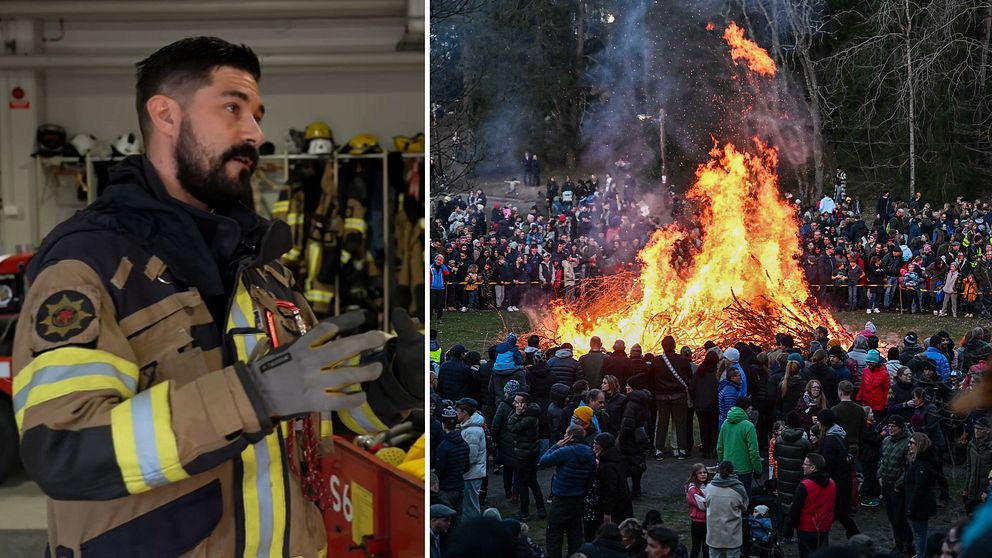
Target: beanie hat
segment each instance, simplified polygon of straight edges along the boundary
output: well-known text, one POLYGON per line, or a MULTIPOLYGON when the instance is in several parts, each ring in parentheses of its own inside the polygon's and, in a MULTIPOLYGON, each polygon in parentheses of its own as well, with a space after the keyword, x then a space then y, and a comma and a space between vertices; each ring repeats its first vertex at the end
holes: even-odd
POLYGON ((799 363, 800 367, 802 367, 806 364, 803 358, 800 353, 790 353, 788 357, 787 356, 787 361, 794 361, 799 363))
POLYGON ((647 389, 647 377, 645 373, 640 373, 636 374, 628 379, 627 384, 632 390, 647 389))
POLYGON ((864 329, 872 333, 876 333, 877 329, 874 323, 870 321, 867 321, 865 325, 864 329))
POLYGON ((532 356, 534 363, 542 363, 546 361, 546 353, 540 350, 535 350, 532 356))
POLYGON ((511 397, 515 395, 519 391, 520 387, 520 383, 516 380, 510 379, 504 386, 504 393, 507 397, 511 397))
POLYGON ((881 359, 880 354, 877 350, 872 349, 872 350, 867 351, 866 362, 868 363, 877 364, 881 363, 881 359))
POLYGON ((594 412, 591 407, 583 405, 576 408, 572 415, 577 418, 581 422, 584 427, 588 427, 591 423, 594 412))
POLYGON ((785 423, 787 427, 793 428, 797 428, 801 426, 799 416, 797 412, 793 410, 786 414, 785 419, 785 423))
POLYGON ((887 425, 894 425, 901 428, 905 428, 905 420, 903 416, 898 414, 890 414, 886 422, 887 425))
POLYGON ((740 359, 740 352, 735 348, 731 347, 724 351, 724 355, 729 361, 734 363, 738 363, 740 359))
POLYGON ((920 413, 914 413, 910 419, 910 423, 913 428, 922 428, 925 424, 924 416, 920 413))
POLYGON ((907 347, 915 347, 918 342, 918 338, 915 332, 908 332, 904 339, 904 345, 907 347))
POLYGON ((612 434, 604 432, 599 434, 594 438, 594 442, 600 446, 603 450, 607 450, 615 446, 615 439, 612 434))
POLYGON ((449 355, 456 358, 460 358, 464 356, 466 352, 466 346, 459 344, 457 344, 449 349, 449 355))
POLYGON ((843 349, 839 346, 833 346, 829 349, 828 354, 829 356, 833 356, 839 359, 844 359, 845 355, 843 349))

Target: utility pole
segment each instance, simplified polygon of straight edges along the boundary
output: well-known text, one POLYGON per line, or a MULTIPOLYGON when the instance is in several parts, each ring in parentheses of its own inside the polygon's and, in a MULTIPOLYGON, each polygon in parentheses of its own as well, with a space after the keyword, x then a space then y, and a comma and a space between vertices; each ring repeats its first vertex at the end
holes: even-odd
POLYGON ((665 143, 665 116, 666 116, 664 108, 660 108, 658 117, 659 129, 659 140, 661 163, 662 184, 667 186, 667 169, 665 143))

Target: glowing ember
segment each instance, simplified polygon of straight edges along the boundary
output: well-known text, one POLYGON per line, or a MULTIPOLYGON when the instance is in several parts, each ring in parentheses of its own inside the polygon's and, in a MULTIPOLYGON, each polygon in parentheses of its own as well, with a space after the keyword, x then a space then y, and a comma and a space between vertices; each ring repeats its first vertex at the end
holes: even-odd
POLYGON ((757 73, 768 76, 774 76, 776 72, 776 66, 766 50, 762 48, 752 41, 744 37, 744 31, 732 21, 729 26, 725 29, 723 37, 731 48, 731 58, 736 64, 739 59, 745 60, 749 69, 757 73))
POLYGON ((713 23, 712 22, 708 22, 706 26, 706 30, 708 31, 712 31, 715 27, 713 23))
POLYGON ((656 230, 638 257, 643 264, 639 278, 610 277, 595 296, 570 305, 554 302, 549 315, 535 318, 539 334, 561 342, 570 342, 577 348, 587 346, 590 335, 598 335, 608 344, 616 338, 640 343, 645 351, 660 351, 662 337, 671 333, 679 343, 698 348, 708 339, 720 342, 751 341, 767 346, 773 334, 782 331, 811 332, 818 325, 825 325, 834 337, 844 340, 851 338, 826 310, 812 304, 809 288, 797 260, 799 256, 798 224, 794 209, 780 196, 777 181, 777 152, 754 137, 754 155, 728 143, 722 147, 714 143, 710 161, 698 167, 694 184, 685 197, 696 206, 700 233, 697 238, 676 224, 656 230), (773 325, 776 329, 756 328, 754 323, 742 323, 740 314, 726 311, 735 304, 735 299, 773 325), (693 255, 684 258, 687 247, 693 255))

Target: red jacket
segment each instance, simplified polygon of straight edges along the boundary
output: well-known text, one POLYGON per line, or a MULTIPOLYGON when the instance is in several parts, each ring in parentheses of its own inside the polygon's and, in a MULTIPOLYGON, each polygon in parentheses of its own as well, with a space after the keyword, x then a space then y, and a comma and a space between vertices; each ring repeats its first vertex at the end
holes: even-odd
POLYGON ((694 522, 706 522, 706 513, 705 509, 700 509, 696 503, 695 496, 699 496, 705 501, 705 496, 700 487, 693 483, 689 483, 687 490, 687 501, 690 520, 694 522))
POLYGON ((797 489, 796 499, 792 506, 801 503, 800 519, 798 525, 798 531, 820 533, 829 533, 833 522, 836 496, 836 483, 825 474, 816 479, 808 477, 801 481, 801 486, 805 492, 805 498, 801 498, 801 490, 797 489), (821 484, 825 478, 827 482, 825 486, 821 484))
POLYGON ((869 366, 862 371, 861 385, 856 399, 873 410, 878 411, 884 410, 887 404, 890 387, 890 377, 884 364, 880 364, 873 368, 869 366))

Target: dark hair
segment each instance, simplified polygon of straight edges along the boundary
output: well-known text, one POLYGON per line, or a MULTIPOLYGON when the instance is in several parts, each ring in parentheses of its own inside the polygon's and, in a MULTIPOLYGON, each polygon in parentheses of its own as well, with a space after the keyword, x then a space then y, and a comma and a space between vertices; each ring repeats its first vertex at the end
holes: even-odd
POLYGON ((673 555, 679 544, 678 534, 673 529, 658 525, 647 530, 647 537, 652 539, 662 547, 670 550, 673 555))
POLYGON ((816 469, 817 471, 821 471, 825 469, 826 463, 825 458, 821 455, 817 453, 807 453, 806 457, 816 469))
POLYGON ((600 539, 610 540, 618 542, 622 542, 622 535, 618 526, 611 522, 602 524, 597 530, 595 534, 595 540, 602 540, 600 539))
POLYGON ((250 73, 257 82, 260 78, 260 66, 258 58, 250 48, 244 45, 236 45, 215 37, 193 37, 177 41, 160 49, 145 59, 136 64, 136 106, 141 133, 147 141, 150 130, 150 119, 146 106, 148 99, 157 94, 165 94, 183 103, 197 90, 211 83, 211 74, 217 67, 231 67, 250 73))
POLYGON ((734 473, 734 466, 732 461, 726 460, 719 464, 718 471, 721 476, 726 476, 734 473))

